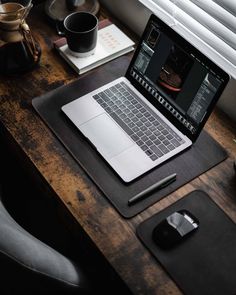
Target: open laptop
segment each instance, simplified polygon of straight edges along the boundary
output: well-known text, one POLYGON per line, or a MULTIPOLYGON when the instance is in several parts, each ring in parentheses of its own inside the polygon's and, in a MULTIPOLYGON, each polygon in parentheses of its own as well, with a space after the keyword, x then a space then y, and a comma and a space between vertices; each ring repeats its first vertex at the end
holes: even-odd
POLYGON ((225 86, 229 79, 228 75, 205 56, 154 15, 151 15, 125 76, 99 88, 63 106, 62 110, 124 181, 128 183, 191 146, 198 136, 225 86))

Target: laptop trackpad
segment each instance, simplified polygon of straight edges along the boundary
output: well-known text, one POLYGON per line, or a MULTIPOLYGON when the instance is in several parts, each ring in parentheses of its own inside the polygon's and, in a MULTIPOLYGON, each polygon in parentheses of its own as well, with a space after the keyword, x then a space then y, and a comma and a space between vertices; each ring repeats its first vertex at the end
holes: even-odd
POLYGON ((82 132, 93 144, 102 155, 108 158, 112 158, 114 156, 119 154, 128 148, 135 144, 126 134, 107 114, 104 113, 100 115, 79 126, 82 132))

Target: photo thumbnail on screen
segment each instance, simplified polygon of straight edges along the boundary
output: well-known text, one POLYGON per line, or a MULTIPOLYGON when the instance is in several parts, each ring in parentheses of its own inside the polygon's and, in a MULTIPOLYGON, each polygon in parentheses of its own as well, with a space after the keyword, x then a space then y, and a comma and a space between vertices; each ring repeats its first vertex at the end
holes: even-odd
POLYGON ((166 94, 170 95, 172 99, 175 99, 181 90, 187 76, 193 64, 193 60, 185 53, 181 50, 175 45, 172 45, 169 56, 168 57, 164 65, 163 66, 159 76, 157 80, 157 85, 161 87, 165 92, 166 94))

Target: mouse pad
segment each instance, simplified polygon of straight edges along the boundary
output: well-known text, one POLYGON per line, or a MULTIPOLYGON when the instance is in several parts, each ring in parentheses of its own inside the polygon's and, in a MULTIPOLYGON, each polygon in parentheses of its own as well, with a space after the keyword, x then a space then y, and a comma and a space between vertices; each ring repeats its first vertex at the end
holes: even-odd
POLYGON ((227 156, 226 152, 204 129, 196 142, 191 148, 166 162, 162 165, 143 175, 131 183, 125 183, 121 179, 89 143, 82 135, 69 119, 62 113, 61 108, 63 105, 113 80, 114 79, 124 75, 131 57, 123 56, 106 64, 87 74, 80 79, 51 91, 33 99, 32 104, 35 109, 44 121, 61 141, 71 154, 92 179, 122 216, 128 218, 132 217, 162 198, 224 160, 227 156), (177 177, 176 181, 164 188, 152 194, 148 197, 132 206, 128 206, 128 200, 135 195, 172 173, 177 173, 177 177))
POLYGON ((184 293, 191 295, 232 295, 236 293, 236 225, 212 199, 207 194, 202 191, 193 191, 175 203, 143 222, 138 226, 137 231, 138 236, 144 244, 161 264, 184 293), (151 235, 154 228, 159 222, 174 212, 183 209, 189 210, 200 222, 199 227, 195 232, 173 248, 169 250, 161 250, 153 241, 151 235))

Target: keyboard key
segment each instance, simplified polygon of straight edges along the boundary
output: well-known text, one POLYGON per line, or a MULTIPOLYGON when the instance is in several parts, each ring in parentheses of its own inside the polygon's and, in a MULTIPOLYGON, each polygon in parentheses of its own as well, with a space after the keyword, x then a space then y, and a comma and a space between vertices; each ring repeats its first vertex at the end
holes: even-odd
POLYGON ((136 126, 132 128, 132 131, 135 133, 137 133, 140 129, 136 126))
POLYGON ((165 129, 160 132, 164 135, 168 135, 170 133, 165 129))
POLYGON ((119 97, 119 99, 123 104, 126 100, 126 99, 123 95, 122 97, 119 97))
POLYGON ((180 144, 174 137, 171 141, 172 144, 176 147, 180 146, 180 144))
POLYGON ((131 137, 135 142, 139 140, 139 138, 136 134, 132 134, 134 135, 131 135, 131 137))
POLYGON ((142 106, 139 102, 136 106, 137 109, 141 109, 142 107, 142 106))
POLYGON ((143 116, 143 114, 141 113, 137 113, 137 115, 135 115, 139 118, 142 118, 143 116))
POLYGON ((161 135, 157 137, 159 138, 158 139, 161 141, 163 141, 165 138, 165 136, 161 135))
POLYGON ((151 117, 151 114, 150 113, 146 111, 144 114, 145 117, 147 118, 151 117))
POLYGON ((175 148, 175 146, 171 144, 170 144, 167 146, 170 151, 174 150, 175 148))
POLYGON ((153 132, 156 136, 157 136, 161 135, 160 131, 156 130, 153 132))
POLYGON ((153 123, 154 126, 156 126, 160 125, 159 121, 155 120, 153 123))
POLYGON ((183 142, 183 140, 180 136, 175 133, 174 135, 176 139, 180 142, 183 142))
POLYGON ((128 106, 131 104, 130 101, 126 100, 125 99, 124 103, 127 107, 128 106))
POLYGON ((100 105, 104 108, 108 107, 106 106, 108 105, 104 102, 103 101, 100 105))
MULTIPOLYGON (((119 110, 118 106, 114 105, 112 108, 112 109, 115 113, 118 109, 119 110)), ((102 104, 101 103, 101 105, 102 105, 102 104)))
POLYGON ((133 113, 129 113, 126 115, 130 118, 133 118, 135 115, 133 113))
POLYGON ((134 105, 138 104, 138 101, 134 99, 133 100, 132 98, 131 103, 134 105))
POLYGON ((124 120, 125 123, 127 124, 131 122, 131 120, 130 119, 126 117, 124 120))
POLYGON ((129 94, 129 95, 126 96, 126 97, 132 104, 131 100, 132 102, 133 96, 129 94))
POLYGON ((141 146, 145 143, 141 140, 138 140, 136 143, 140 146, 141 146))
POLYGON ((108 114, 109 114, 113 113, 112 109, 110 107, 106 107, 105 109, 108 114))
POLYGON ((148 118, 150 122, 154 122, 155 120, 156 119, 152 116, 148 118))
POLYGON ((159 146, 157 145, 161 144, 161 141, 158 139, 157 139, 153 141, 155 145, 159 146))
POLYGON ((145 113, 146 111, 146 109, 145 108, 141 108, 140 111, 141 113, 145 113))
POLYGON ((116 96, 117 98, 121 98, 122 97, 122 93, 118 92, 117 91, 116 96))
POLYGON ((131 121, 128 125, 131 129, 136 125, 132 122, 131 121))
POLYGON ((154 154, 150 156, 151 160, 155 161, 155 160, 159 158, 154 154))
POLYGON ((153 141, 156 139, 156 136, 152 134, 153 135, 149 136, 149 139, 153 141))
POLYGON ((127 114, 130 113, 130 110, 127 108, 122 111, 127 114))
POLYGON ((119 117, 123 120, 128 116, 124 113, 122 113, 122 115, 121 113, 119 117))
POLYGON ((109 97, 104 93, 99 93, 99 95, 103 100, 107 102, 108 101, 110 101, 109 97))
POLYGON ((120 88, 119 91, 124 94, 126 91, 127 93, 126 89, 122 88, 120 88))
POLYGON ((165 139, 165 141, 164 139, 162 143, 166 146, 168 146, 170 143, 168 139, 165 139))
POLYGON ((172 129, 168 129, 170 134, 174 136, 173 137, 177 138, 175 139, 178 140, 180 142, 184 142, 181 137, 176 134, 172 129))
POLYGON ((149 156, 150 156, 154 153, 152 151, 148 149, 148 150, 145 151, 145 153, 149 156))
POLYGON ((92 97, 96 100, 100 99, 99 98, 99 95, 97 94, 92 97))
POLYGON ((143 132, 147 130, 147 127, 143 125, 143 126, 140 127, 140 128, 143 132))
POLYGON ((142 116, 140 119, 143 123, 147 122, 148 119, 147 118, 142 116))
POLYGON ((130 110, 132 110, 136 107, 134 105, 130 104, 129 107, 130 110))
POLYGON ((150 146, 154 145, 153 144, 151 140, 147 140, 146 143, 146 145, 150 146))
POLYGON ((112 93, 110 89, 107 89, 103 92, 106 94, 107 94, 107 96, 110 96, 108 97, 112 96, 112 93))
POLYGON ((141 146, 141 149, 144 151, 148 150, 148 146, 144 144, 144 145, 141 146))
POLYGON ((118 91, 118 89, 114 86, 113 85, 110 89, 113 93, 117 93, 118 91))
POLYGON ((157 146, 153 145, 149 148, 159 157, 163 156, 163 153, 157 146))
POLYGON ((153 132, 154 131, 156 131, 156 127, 152 125, 152 127, 151 125, 149 129, 153 132))
POLYGON ((145 135, 144 135, 140 138, 145 142, 150 139, 145 135))
POLYGON ((168 153, 170 151, 162 144, 161 143, 158 147, 164 154, 168 153))
POLYGON ((119 106, 123 103, 119 100, 116 100, 115 102, 117 106, 119 106))
POLYGON ((143 132, 139 130, 137 133, 137 134, 140 138, 145 135, 144 134, 143 132))
POLYGON ((174 137, 170 134, 169 134, 165 137, 170 140, 174 137))
POLYGON ((139 128, 140 127, 144 125, 143 124, 141 121, 137 121, 136 124, 139 128))
POLYGON ((150 127, 152 125, 151 122, 148 121, 144 123, 146 125, 144 126, 150 127))
POLYGON ((144 132, 146 136, 151 136, 152 134, 153 133, 149 130, 148 130, 144 132))
POLYGON ((107 105, 111 107, 112 106, 114 105, 114 102, 110 101, 109 102, 108 100, 107 105))

